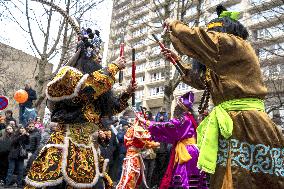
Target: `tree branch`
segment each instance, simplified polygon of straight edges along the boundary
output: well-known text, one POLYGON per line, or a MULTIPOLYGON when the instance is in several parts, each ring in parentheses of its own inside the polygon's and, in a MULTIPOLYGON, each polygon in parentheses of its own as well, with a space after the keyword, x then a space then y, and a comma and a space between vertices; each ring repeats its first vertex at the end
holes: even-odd
POLYGON ((28 7, 28 0, 26 0, 26 16, 28 24, 28 32, 29 34, 33 45, 36 50, 36 51, 41 57, 41 54, 36 44, 31 30, 31 26, 30 21, 28 7))

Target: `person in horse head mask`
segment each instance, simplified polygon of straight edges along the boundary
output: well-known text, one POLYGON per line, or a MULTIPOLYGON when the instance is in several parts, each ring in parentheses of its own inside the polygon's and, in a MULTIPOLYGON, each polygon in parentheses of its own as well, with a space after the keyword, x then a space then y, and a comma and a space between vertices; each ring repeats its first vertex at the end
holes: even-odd
MULTIPOLYGON (((198 162, 198 167, 204 171, 211 174, 210 189, 231 188, 284 188, 283 155, 284 136, 265 112, 264 107, 264 101, 267 91, 261 73, 259 60, 254 50, 251 45, 247 40, 248 36, 248 31, 238 20, 239 13, 228 11, 224 6, 220 5, 216 9, 218 17, 212 20, 207 24, 207 28, 195 27, 192 28, 177 20, 169 19, 165 20, 165 25, 169 28, 170 38, 175 49, 180 53, 195 59, 199 63, 187 69, 183 68, 186 74, 183 78, 184 82, 199 89, 203 89, 207 88, 205 96, 210 97, 211 95, 214 107, 210 114, 202 121, 197 129, 197 144, 200 150, 198 162), (192 70, 193 67, 200 69, 198 70, 192 70), (199 64, 203 66, 195 66, 199 64)), ((166 56, 171 56, 178 60, 177 55, 168 49, 163 51, 166 56)))

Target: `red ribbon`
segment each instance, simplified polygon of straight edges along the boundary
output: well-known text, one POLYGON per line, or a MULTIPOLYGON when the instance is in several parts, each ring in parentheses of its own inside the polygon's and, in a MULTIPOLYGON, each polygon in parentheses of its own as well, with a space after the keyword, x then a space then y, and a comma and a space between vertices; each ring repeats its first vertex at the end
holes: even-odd
POLYGON ((120 57, 123 57, 124 55, 124 43, 121 43, 120 46, 120 57))
POLYGON ((136 49, 132 48, 132 87, 134 85, 136 76, 136 71, 135 56, 135 50, 136 49))

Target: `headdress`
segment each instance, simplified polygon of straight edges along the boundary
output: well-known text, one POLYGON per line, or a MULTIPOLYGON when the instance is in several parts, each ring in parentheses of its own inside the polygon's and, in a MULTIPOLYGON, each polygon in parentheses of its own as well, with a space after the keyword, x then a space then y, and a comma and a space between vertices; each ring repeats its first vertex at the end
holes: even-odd
POLYGON ((187 111, 191 109, 192 109, 192 108, 194 101, 194 93, 190 91, 180 97, 178 98, 177 103, 180 106, 185 110, 187 111))
POLYGON ((54 2, 49 2, 45 0, 33 0, 35 1, 47 5, 51 7, 62 15, 65 19, 71 26, 79 37, 79 41, 77 47, 77 51, 74 56, 70 59, 66 65, 75 67, 86 73, 94 71, 94 65, 97 58, 98 57, 100 57, 101 42, 100 33, 97 29, 94 34, 90 28, 84 29, 83 27, 80 31, 80 28, 76 22, 65 11, 58 6, 53 3, 54 2), (81 59, 80 63, 78 63, 80 59, 81 59), (87 64, 85 65, 82 64, 87 64))
POLYGON ((227 11, 227 9, 222 5, 218 5, 216 8, 216 10, 218 17, 210 21, 207 25, 207 30, 210 31, 214 31, 232 34, 236 36, 238 36, 244 39, 248 39, 246 38, 250 35, 249 34, 246 28, 238 21, 240 13, 241 12, 227 11))

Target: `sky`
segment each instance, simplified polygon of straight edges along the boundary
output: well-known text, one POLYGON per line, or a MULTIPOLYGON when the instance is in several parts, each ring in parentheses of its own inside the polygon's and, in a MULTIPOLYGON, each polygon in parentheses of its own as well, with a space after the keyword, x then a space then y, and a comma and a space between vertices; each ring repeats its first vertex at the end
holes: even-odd
MULTIPOLYGON (((29 44, 29 38, 28 34, 21 29, 18 24, 8 19, 5 19, 5 15, 9 14, 8 10, 5 8, 0 0, 0 22, 1 26, 0 35, 0 42, 8 45, 32 55, 35 55, 29 44)), ((106 60, 108 40, 109 39, 112 5, 112 0, 105 0, 96 7, 85 16, 85 20, 92 20, 92 23, 96 25, 91 27, 97 29, 98 27, 101 32, 102 39, 105 43, 103 57, 103 61, 106 60)), ((23 5, 21 5, 21 1, 17 0, 12 0, 18 7, 14 6, 11 2, 6 2, 6 6, 8 6, 15 16, 18 21, 23 25, 23 27, 27 28, 26 20, 23 16, 17 17, 18 15, 22 15, 20 11, 25 11, 23 5)), ((44 44, 41 36, 37 35, 37 32, 34 32, 35 41, 38 45, 40 50, 40 44, 44 44)), ((56 65, 59 59, 59 55, 50 61, 55 65, 56 65)), ((31 2, 31 4, 36 11, 38 5, 36 2, 31 2)), ((52 25, 55 30, 58 26, 57 21, 54 21, 52 25)), ((33 28, 38 27, 37 23, 30 26, 33 28)), ((81 26, 87 26, 83 23, 89 23, 83 21, 81 26)), ((60 7, 64 9, 64 5, 63 7, 62 4, 59 4, 60 7)))

